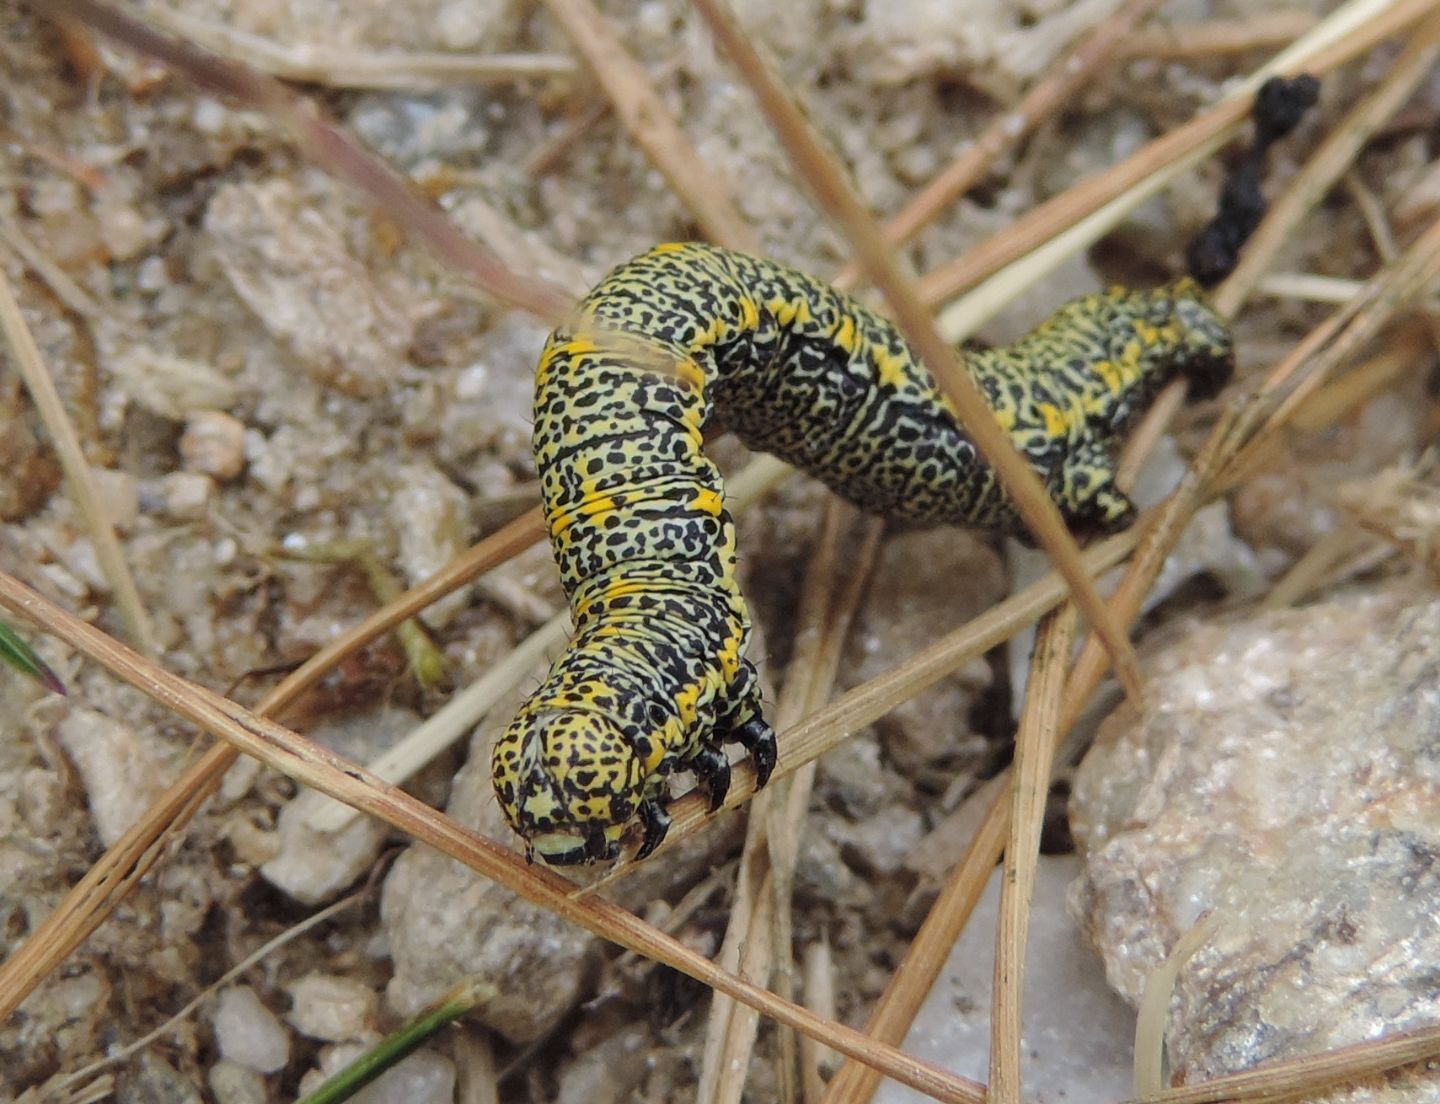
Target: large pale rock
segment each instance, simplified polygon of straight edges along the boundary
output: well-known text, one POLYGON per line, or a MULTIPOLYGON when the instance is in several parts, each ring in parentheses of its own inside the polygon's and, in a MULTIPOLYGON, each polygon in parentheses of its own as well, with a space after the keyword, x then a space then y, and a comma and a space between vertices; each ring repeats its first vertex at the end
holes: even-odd
MULTIPOLYGON (((1434 982, 1440 942, 1440 599, 1408 587, 1222 625, 1196 627, 1149 661, 1150 715, 1141 722, 1125 707, 1109 719, 1078 773, 1071 808, 1076 837, 1086 855, 1085 873, 1072 890, 1072 904, 1104 957, 1110 982, 1132 1003, 1182 934, 1213 909, 1218 927, 1180 972, 1168 1019, 1167 1048, 1175 1078, 1188 1082, 1440 1022, 1440 990, 1434 982)), ((1437 1099, 1440 1083, 1433 1075, 1339 1090, 1337 1098, 1437 1099)))

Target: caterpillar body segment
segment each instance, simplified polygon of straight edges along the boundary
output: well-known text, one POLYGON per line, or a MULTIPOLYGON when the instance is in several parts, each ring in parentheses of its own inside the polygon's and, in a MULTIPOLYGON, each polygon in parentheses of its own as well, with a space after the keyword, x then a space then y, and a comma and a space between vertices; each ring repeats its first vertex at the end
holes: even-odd
MULTIPOLYGON (((713 416, 754 449, 773 452, 865 509, 913 524, 960 524, 1018 533, 1014 508, 945 399, 892 324, 817 279, 772 262, 701 244, 664 244, 612 271, 581 304, 575 320, 552 333, 537 370, 533 444, 552 544, 576 626, 570 645, 497 743, 492 764, 501 807, 532 852, 555 864, 613 858, 629 822, 638 817, 645 831, 641 854, 655 849, 669 824, 662 803, 672 771, 693 770, 718 806, 730 779, 722 744, 738 741, 752 753, 762 785, 775 761, 774 734, 761 715, 754 668, 743 655, 751 626, 735 573, 735 536, 718 471, 702 452, 703 431, 713 416)), ((1183 373, 1196 397, 1216 392, 1231 372, 1231 335, 1191 281, 1144 292, 1115 289, 1071 302, 1013 347, 967 354, 966 368, 1073 528, 1108 532, 1128 522, 1134 508, 1114 483, 1113 451, 1118 439, 1164 385, 1183 373)))

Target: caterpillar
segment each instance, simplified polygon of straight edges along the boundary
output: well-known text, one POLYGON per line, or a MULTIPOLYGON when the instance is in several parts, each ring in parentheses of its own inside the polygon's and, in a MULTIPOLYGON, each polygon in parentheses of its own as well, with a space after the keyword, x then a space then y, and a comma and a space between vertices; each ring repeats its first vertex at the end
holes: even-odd
MULTIPOLYGON (((776 761, 775 733, 763 719, 754 666, 743 656, 751 622, 736 579, 736 540, 718 471, 702 452, 703 432, 713 415, 751 448, 777 454, 861 507, 913 525, 958 524, 1017 534, 1021 525, 1010 500, 927 372, 891 323, 821 281, 776 263, 701 243, 663 244, 613 270, 549 338, 536 371, 533 442, 549 533, 575 626, 569 645, 493 747, 493 779, 500 806, 533 855, 561 864, 612 859, 632 820, 644 830, 638 858, 657 848, 670 824, 662 802, 670 773, 688 768, 719 807, 731 779, 723 744, 738 741, 751 755, 762 786, 776 761)), ((1217 393, 1233 370, 1230 332, 1189 278, 1147 292, 1116 289, 1072 301, 1011 347, 967 354, 965 364, 1011 439, 1031 465, 1073 529, 1112 532, 1131 520, 1135 508, 1116 485, 1112 453, 1119 437, 1166 383, 1182 375, 1194 399, 1217 393)))

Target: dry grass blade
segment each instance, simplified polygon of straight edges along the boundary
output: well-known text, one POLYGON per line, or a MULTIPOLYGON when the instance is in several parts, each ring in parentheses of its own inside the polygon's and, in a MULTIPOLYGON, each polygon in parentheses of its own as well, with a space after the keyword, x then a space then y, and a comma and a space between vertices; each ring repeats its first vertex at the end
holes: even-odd
MULTIPOLYGON (((833 499, 828 505, 820 546, 807 576, 795 653, 777 709, 776 724, 787 729, 829 702, 839 673, 841 654, 861 598, 876 564, 885 524, 875 517, 861 519, 856 509, 833 499)), ((774 988, 779 995, 795 1000, 793 900, 795 874, 815 780, 816 763, 811 763, 780 783, 766 817, 765 836, 773 879, 775 906, 772 934, 776 946, 774 988)), ((794 1032, 784 1031, 780 1035, 778 1079, 784 1104, 793 1104, 800 1096, 799 1058, 794 1032)))
POLYGON ((1144 1096, 1163 1089, 1165 1027, 1179 972, 1216 930, 1220 923, 1220 913, 1211 912, 1176 940, 1164 961, 1146 980, 1136 1012, 1133 1079, 1136 1096, 1144 1096))
MULTIPOLYGON (((98 859, 59 905, 0 967, 0 1023, 7 1019, 24 998, 103 922, 163 854, 168 842, 185 827, 239 755, 228 743, 212 747, 180 776, 127 832, 98 859)), ((258 708, 260 712, 279 712, 305 692, 346 657, 455 588, 533 545, 544 533, 543 517, 537 508, 480 543, 435 576, 369 617, 320 651, 267 695, 258 708)))
POLYGON ((1285 608, 1298 604, 1306 595, 1315 591, 1335 566, 1373 543, 1373 539, 1353 526, 1342 522, 1332 531, 1310 546, 1271 587, 1257 609, 1262 612, 1285 608))
POLYGON ((1409 1032, 1398 1033, 1304 1058, 1272 1063, 1252 1070, 1162 1091, 1154 1095, 1125 1104, 1212 1104, 1219 1101, 1276 1101, 1301 1097, 1332 1089, 1337 1083, 1356 1081, 1440 1056, 1440 1026, 1432 1026, 1409 1032))
MULTIPOLYGON (((835 994, 835 968, 828 941, 823 934, 807 946, 803 961, 805 998, 808 1006, 821 1015, 832 1019, 837 1018, 835 994)), ((800 1041, 801 1098, 805 1104, 820 1104, 825 1091, 823 1070, 833 1055, 828 1049, 803 1036, 800 1041)))
POLYGON ((888 1076, 939 1100, 976 1104, 983 1100, 983 1088, 821 1018, 729 973, 622 908, 601 898, 576 896, 574 884, 547 869, 527 864, 524 859, 467 829, 354 764, 212 692, 173 675, 39 596, 10 575, 0 572, 0 605, 41 625, 53 635, 193 723, 305 785, 353 805, 516 892, 522 898, 623 947, 678 970, 846 1054, 877 1066, 888 1076))
POLYGON ((0 211, 0 238, 47 286, 50 290, 67 308, 78 316, 90 320, 102 318, 113 314, 109 307, 100 303, 72 279, 54 260, 27 238, 8 213, 0 211))
MULTIPOLYGON (((728 925, 716 962, 722 968, 733 971, 758 984, 766 984, 770 972, 772 944, 768 936, 774 901, 772 882, 762 847, 749 846, 748 837, 735 880, 728 925)), ((746 1069, 758 1022, 751 1010, 728 997, 718 994, 712 999, 696 1091, 696 1104, 716 1104, 721 1100, 738 1100, 746 1078, 738 1072, 746 1069)), ((764 794, 754 804, 752 825, 760 823, 760 813, 769 802, 764 794)))
POLYGON ((1357 295, 1362 284, 1357 280, 1340 277, 1333 277, 1312 273, 1271 272, 1257 280, 1254 287, 1256 293, 1274 298, 1304 301, 1333 306, 1346 304, 1357 295))
POLYGON ((1309 10, 1262 11, 1245 18, 1142 28, 1127 37, 1116 52, 1117 59, 1148 58, 1164 59, 1211 58, 1224 55, 1261 49, 1271 49, 1288 44, 1313 29, 1319 17, 1309 10))
POLYGON ((489 251, 466 239, 444 213, 422 196, 382 160, 359 147, 328 120, 313 103, 298 96, 279 81, 183 41, 160 34, 142 22, 94 0, 27 0, 30 6, 47 17, 73 20, 173 69, 198 86, 274 118, 290 130, 299 150, 335 177, 360 190, 389 219, 424 242, 447 263, 466 274, 499 303, 528 311, 546 320, 558 321, 572 306, 571 296, 545 279, 519 275, 500 263, 489 251))
POLYGON ((992 414, 976 383, 961 367, 953 350, 940 336, 916 294, 914 283, 895 263, 874 222, 853 190, 846 184, 836 162, 788 92, 754 48, 723 0, 695 0, 695 6, 753 90, 761 107, 786 148, 792 164, 814 192, 826 213, 841 227, 869 279, 882 291, 902 331, 958 412, 960 420, 1005 487, 1025 523, 1069 583, 1076 600, 1108 647, 1127 692, 1137 703, 1141 698, 1141 683, 1133 650, 1083 569, 1076 546, 1052 500, 992 414))
MULTIPOLYGON (((1122 162, 1087 179, 1029 212, 995 237, 950 264, 934 269, 921 281, 921 295, 931 305, 956 297, 1010 266, 1015 266, 996 287, 947 308, 941 315, 941 326, 952 340, 968 335, 993 312, 1015 285, 1027 286, 1051 267, 1099 237, 1127 212, 1163 187, 1172 176, 1205 157, 1238 132, 1248 112, 1248 98, 1235 95, 1181 127, 1152 142, 1122 162)), ((1303 40, 1315 46, 1283 54, 1285 72, 1302 68, 1319 75, 1355 58, 1435 10, 1434 0, 1400 0, 1392 4, 1353 2, 1335 13, 1303 40), (1333 38, 1337 28, 1345 32, 1337 44, 1333 38), (1354 17, 1359 7, 1362 18, 1357 26, 1354 17)), ((1279 58, 1254 73, 1240 88, 1251 89, 1280 66, 1279 58)))
MULTIPOLYGON (((1070 55, 1050 68, 1049 74, 1036 83, 1014 108, 996 117, 985 129, 941 174, 924 187, 884 228, 884 240, 894 247, 909 241, 943 209, 970 190, 980 180, 993 162, 1019 145, 1021 141, 1093 79, 1094 72, 1135 34, 1135 27, 1158 7, 1160 0, 1131 0, 1101 22, 1070 55)), ((847 289, 859 279, 861 269, 852 261, 834 279, 836 286, 847 289)))
POLYGON ((1022 1098, 1020 1070, 1024 964, 1040 839, 1058 733, 1060 700, 1076 630, 1075 606, 1069 602, 1047 615, 1038 628, 1025 703, 1016 737, 1015 757, 1011 768, 1010 821, 999 907, 992 1002, 988 1099, 994 1104, 1019 1104, 1022 1098))
POLYGON ((103 508, 79 439, 5 274, 0 270, 0 323, 14 364, 31 397, 52 440, 69 489, 89 536, 101 569, 111 589, 117 610, 128 634, 142 652, 153 657, 156 651, 152 625, 120 546, 115 529, 103 508))
POLYGON ((542 78, 572 77, 578 69, 573 59, 558 54, 370 53, 352 49, 336 49, 315 45, 282 45, 257 35, 181 12, 156 6, 147 9, 147 18, 171 32, 282 79, 315 83, 338 88, 411 90, 458 84, 485 84, 525 82, 542 78))
POLYGON ((545 6, 565 30, 576 49, 583 55, 634 141, 646 153, 711 240, 726 247, 756 252, 760 241, 738 213, 728 195, 673 118, 637 61, 629 54, 617 33, 589 0, 544 0, 545 6))

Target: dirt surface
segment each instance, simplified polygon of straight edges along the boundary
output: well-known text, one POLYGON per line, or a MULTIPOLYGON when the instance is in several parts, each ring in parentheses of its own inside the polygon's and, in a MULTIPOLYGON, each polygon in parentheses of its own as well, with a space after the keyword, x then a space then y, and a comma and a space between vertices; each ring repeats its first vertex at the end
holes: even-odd
MULTIPOLYGON (((0 257, 101 483, 168 669, 247 702, 378 603, 359 570, 287 558, 283 546, 359 540, 404 583, 414 583, 535 500, 528 436, 531 374, 545 331, 535 320, 493 307, 364 201, 309 165, 274 121, 201 95, 149 62, 69 36, 13 4, 0 11, 4 191, 0 191, 0 257), (18 259, 17 242, 49 261, 51 276, 18 259)), ((421 184, 467 233, 496 245, 511 265, 578 288, 657 241, 695 236, 689 216, 579 70, 561 75, 442 90, 309 90, 347 129, 421 184)), ((302 903, 260 873, 297 845, 280 824, 295 785, 242 762, 155 873, 0 1029, 0 1098, 77 1069, 151 1030, 270 938, 366 882, 403 842, 376 829, 322 864, 333 877, 302 903)), ((892 214, 1113 2, 978 3, 958 21, 945 3, 737 3, 879 214, 892 214)), ((796 958, 823 937, 832 951, 840 1018, 860 1024, 935 893, 935 877, 966 842, 943 829, 977 782, 1005 761, 1010 730, 1004 663, 978 662, 822 762, 795 893, 796 958)), ((192 729, 90 664, 38 642, 71 689, 62 702, 0 672, 0 955, 13 952, 117 834, 205 745, 192 729)), ((112 1071, 120 1100, 283 1101, 397 1022, 392 985, 391 950, 374 893, 244 971, 242 997, 214 1000, 112 1071)), ((493 1047, 503 1101, 685 1100, 693 1097, 708 1000, 687 980, 558 932, 573 959, 553 1012, 471 1025, 434 1045, 440 1071, 416 1096, 448 1100, 444 1068, 465 1074, 479 1046, 493 1047)), ((710 169, 775 258, 828 274, 845 259, 840 242, 790 176, 784 154, 696 16, 679 0, 604 4, 710 169)), ((919 271, 964 252, 1037 203, 1190 117, 1259 54, 1189 62, 1117 62, 907 251, 919 271)), ((356 51, 504 51, 573 56, 544 7, 521 2, 189 0, 169 8, 300 52, 307 46, 356 51)), ((124 635, 83 522, 63 489, 40 422, 8 364, 0 369, 0 566, 111 633, 124 635)), ((847 654, 843 684, 855 685, 999 600, 1009 588, 1002 559, 980 536, 951 532, 888 539, 847 654)), ((1185 243, 1208 215, 1225 165, 1218 161, 1189 176, 996 322, 990 337, 1008 338, 1072 294, 1118 278, 1146 282, 1177 272, 1185 243)), ((563 605, 547 549, 536 548, 426 616, 453 683, 469 682, 563 605)), ((286 719, 347 754, 367 759, 444 700, 409 677, 398 645, 386 640, 358 655, 286 719)), ((780 685, 792 646, 793 613, 825 492, 798 478, 741 520, 743 573, 763 633, 766 678, 780 685)), ((1275 575, 1304 550, 1291 518, 1314 540, 1336 521, 1301 447, 1248 500, 1243 531, 1275 575)), ((1315 213, 1281 267, 1329 275, 1366 275, 1378 259, 1356 205, 1339 199, 1315 213)), ((1396 129, 1361 160, 1357 175, 1389 210, 1431 159, 1439 88, 1433 82, 1414 110, 1429 124, 1396 129)), ((621 902, 657 919, 739 849, 737 819, 621 902)), ((1326 310, 1267 299, 1238 322, 1242 371, 1258 370, 1326 310)), ((1341 427, 1350 472, 1373 471, 1425 437, 1433 423, 1419 383, 1395 404, 1409 416, 1403 433, 1341 427)), ((1320 110, 1273 160, 1272 189, 1383 64, 1385 55, 1326 81, 1320 110)), ((678 929, 687 944, 713 952, 724 929, 729 890, 721 883, 678 929)), ((454 751, 411 783, 425 800, 444 805, 463 753, 454 751)), ((763 1026, 748 1099, 772 1099, 771 1030, 763 1026)), ((1245 4, 1173 4, 1176 21, 1246 15, 1245 4)), ((733 471, 745 451, 723 440, 716 455, 733 471)))

